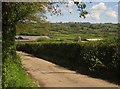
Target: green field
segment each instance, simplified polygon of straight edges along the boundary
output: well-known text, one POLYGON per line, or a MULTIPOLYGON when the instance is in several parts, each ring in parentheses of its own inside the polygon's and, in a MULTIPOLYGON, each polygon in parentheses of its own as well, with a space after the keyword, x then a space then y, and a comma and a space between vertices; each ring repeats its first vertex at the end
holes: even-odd
MULTIPOLYGON (((46 36, 50 37, 50 41, 74 41, 75 38, 79 36, 83 39, 98 38, 110 39, 117 38, 117 34, 118 28, 117 24, 105 23, 107 24, 98 24, 82 23, 39 23, 35 24, 31 23, 24 24, 19 23, 17 27, 17 35, 29 35, 34 36, 32 35, 37 36, 46 36)), ((47 39, 41 39, 44 41, 47 39)))

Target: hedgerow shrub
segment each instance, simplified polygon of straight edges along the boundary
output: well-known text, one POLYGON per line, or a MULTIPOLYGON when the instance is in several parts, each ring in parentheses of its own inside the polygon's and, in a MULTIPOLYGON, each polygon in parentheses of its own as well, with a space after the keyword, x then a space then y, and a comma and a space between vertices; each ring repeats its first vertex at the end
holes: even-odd
POLYGON ((65 43, 55 42, 53 43, 25 43, 17 44, 17 50, 19 51, 23 51, 34 55, 38 57, 43 57, 43 58, 47 56, 48 57, 50 57, 46 59, 50 61, 51 61, 60 65, 62 65, 76 70, 80 70, 81 66, 82 67, 87 70, 102 74, 102 73, 107 72, 113 72, 117 73, 117 72, 119 69, 120 62, 120 58, 119 54, 120 54, 118 50, 119 48, 119 46, 115 44, 107 44, 102 42, 80 43, 65 43))

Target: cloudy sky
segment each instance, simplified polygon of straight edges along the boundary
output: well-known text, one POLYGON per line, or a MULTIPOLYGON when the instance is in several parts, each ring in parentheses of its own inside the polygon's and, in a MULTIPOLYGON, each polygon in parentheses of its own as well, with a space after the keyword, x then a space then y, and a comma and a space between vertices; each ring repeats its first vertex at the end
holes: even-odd
POLYGON ((86 9, 90 14, 87 15, 85 19, 84 18, 80 18, 79 15, 79 11, 77 11, 77 7, 72 3, 74 2, 69 1, 68 8, 64 5, 62 4, 58 5, 61 6, 58 8, 61 8, 62 12, 63 15, 59 16, 58 16, 53 15, 52 17, 50 13, 46 13, 47 19, 47 21, 54 22, 84 22, 99 23, 118 23, 118 5, 119 7, 117 0, 116 1, 116 2, 92 2, 93 3, 86 2, 87 7, 86 8, 86 9), (70 12, 72 13, 69 13, 70 12))

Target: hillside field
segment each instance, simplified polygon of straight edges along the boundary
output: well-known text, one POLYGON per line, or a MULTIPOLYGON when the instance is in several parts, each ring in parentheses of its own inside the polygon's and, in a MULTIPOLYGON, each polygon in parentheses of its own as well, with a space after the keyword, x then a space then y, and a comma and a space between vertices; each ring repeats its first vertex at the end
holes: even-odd
MULTIPOLYGON (((95 38, 101 39, 105 38, 103 39, 112 39, 117 38, 118 25, 116 24, 107 23, 103 24, 99 24, 83 23, 76 23, 70 22, 68 23, 36 23, 38 24, 32 23, 19 23, 17 26, 17 35, 28 36, 46 36, 50 37, 49 41, 73 41, 79 36, 83 39, 81 40, 95 38)), ((48 39, 47 39, 41 38, 43 39, 39 39, 39 41, 48 41, 48 39)))

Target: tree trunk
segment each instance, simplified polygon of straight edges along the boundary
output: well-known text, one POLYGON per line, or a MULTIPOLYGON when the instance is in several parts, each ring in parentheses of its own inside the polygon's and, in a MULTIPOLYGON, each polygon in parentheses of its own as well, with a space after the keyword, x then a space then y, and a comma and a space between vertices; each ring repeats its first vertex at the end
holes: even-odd
POLYGON ((3 61, 5 61, 5 60, 8 55, 12 55, 14 58, 16 55, 16 51, 15 44, 15 40, 16 30, 15 25, 8 26, 7 24, 2 24, 2 46, 3 50, 2 48, 3 53, 2 51, 3 55, 2 53, 3 57, 3 61))
POLYGON ((15 43, 16 28, 16 23, 12 17, 12 13, 11 9, 7 8, 9 4, 10 3, 4 3, 3 1, 2 6, 2 55, 3 63, 7 57, 8 56, 10 55, 14 57, 16 56, 15 43))

